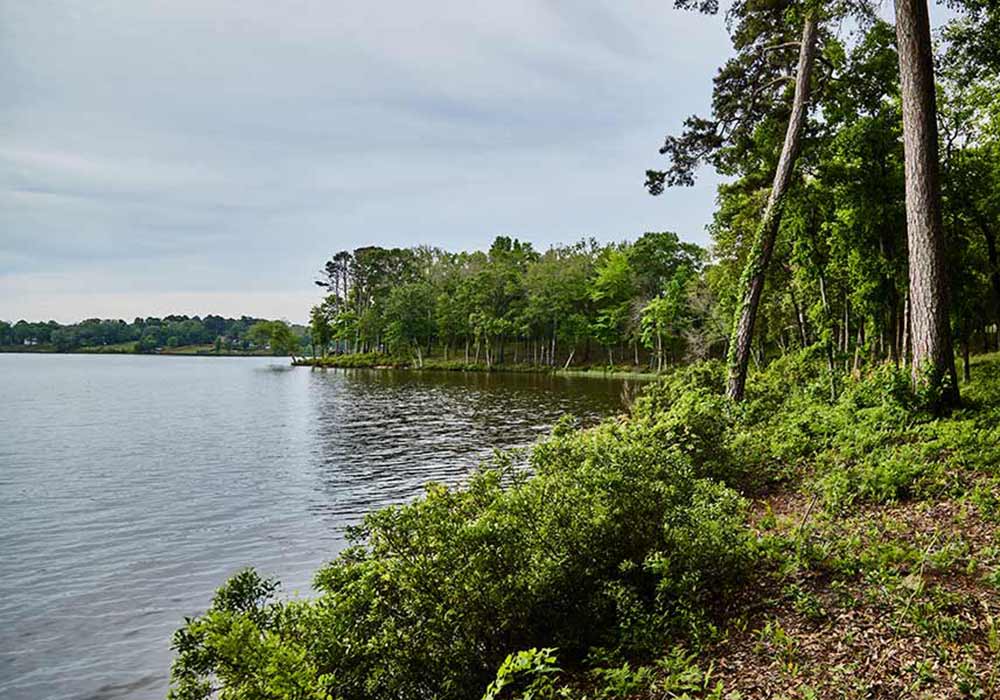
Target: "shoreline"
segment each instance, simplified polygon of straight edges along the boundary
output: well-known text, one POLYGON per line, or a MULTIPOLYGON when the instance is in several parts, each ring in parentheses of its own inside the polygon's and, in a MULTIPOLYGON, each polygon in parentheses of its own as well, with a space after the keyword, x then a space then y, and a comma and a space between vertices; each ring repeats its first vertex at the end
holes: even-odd
POLYGON ((608 379, 632 379, 638 381, 651 381, 664 377, 669 373, 669 369, 662 372, 627 366, 610 368, 598 366, 572 366, 568 368, 529 364, 496 364, 488 366, 484 363, 466 362, 459 360, 424 359, 423 366, 416 366, 414 361, 380 355, 360 354, 335 355, 324 358, 302 357, 291 358, 286 355, 275 355, 268 353, 203 350, 192 350, 190 346, 151 352, 140 352, 132 350, 92 348, 60 351, 50 347, 26 346, 22 347, 0 346, 0 354, 43 355, 96 355, 166 357, 188 357, 211 358, 215 357, 266 358, 290 360, 290 366, 323 369, 347 369, 386 370, 416 372, 455 372, 493 374, 531 374, 608 379))
POLYGON ((630 379, 651 381, 665 376, 666 372, 659 373, 638 368, 625 366, 612 368, 588 366, 578 366, 569 368, 530 364, 497 364, 489 366, 483 363, 467 363, 462 360, 425 359, 422 366, 416 366, 413 361, 381 355, 365 354, 331 355, 325 358, 298 358, 293 361, 292 365, 323 369, 346 369, 393 370, 415 372, 455 372, 541 374, 557 376, 630 379))

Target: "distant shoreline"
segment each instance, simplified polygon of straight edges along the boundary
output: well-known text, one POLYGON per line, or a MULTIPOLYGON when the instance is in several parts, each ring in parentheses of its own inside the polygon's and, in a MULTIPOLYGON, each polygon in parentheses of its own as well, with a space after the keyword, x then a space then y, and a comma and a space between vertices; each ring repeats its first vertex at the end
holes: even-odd
POLYGON ((197 357, 264 357, 287 358, 287 356, 253 351, 231 350, 220 349, 217 353, 213 346, 181 346, 174 348, 165 348, 149 352, 141 352, 134 349, 125 349, 114 346, 99 346, 80 348, 69 350, 58 350, 52 345, 26 345, 24 346, 0 346, 0 353, 8 354, 71 355, 125 355, 148 356, 197 357))
POLYGON ((213 346, 182 346, 174 348, 165 348, 152 352, 142 352, 132 349, 123 349, 113 346, 101 346, 60 351, 49 345, 29 346, 0 346, 0 354, 57 355, 95 355, 189 357, 248 357, 282 359, 291 360, 291 366, 330 369, 398 370, 414 372, 461 372, 539 374, 578 377, 654 380, 665 375, 642 368, 619 366, 611 368, 599 365, 560 367, 531 364, 496 364, 488 366, 484 363, 468 362, 435 358, 424 359, 423 366, 417 366, 414 361, 380 355, 366 354, 331 355, 324 358, 302 357, 291 358, 264 352, 224 350, 216 352, 213 346))

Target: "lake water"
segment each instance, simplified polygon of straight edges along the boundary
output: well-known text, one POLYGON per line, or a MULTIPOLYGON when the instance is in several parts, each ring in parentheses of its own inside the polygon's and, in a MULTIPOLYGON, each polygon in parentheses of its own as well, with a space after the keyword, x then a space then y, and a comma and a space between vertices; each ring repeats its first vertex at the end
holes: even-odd
POLYGON ((311 574, 343 548, 342 530, 371 508, 412 498, 428 480, 457 482, 495 449, 530 444, 566 411, 593 421, 620 408, 621 381, 536 375, 289 369, 279 359, 0 354, 0 697, 5 700, 161 698, 167 693, 171 634, 184 618, 205 610, 216 587, 247 564, 282 580, 285 594, 308 594, 311 574))

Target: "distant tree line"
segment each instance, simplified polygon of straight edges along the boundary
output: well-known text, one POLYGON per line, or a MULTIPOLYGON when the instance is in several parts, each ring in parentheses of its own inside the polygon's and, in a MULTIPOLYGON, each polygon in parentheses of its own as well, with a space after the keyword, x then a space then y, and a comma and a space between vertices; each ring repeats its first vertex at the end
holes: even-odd
POLYGON ((588 240, 539 252, 529 243, 503 236, 496 238, 489 250, 454 253, 427 247, 386 249, 372 246, 337 253, 325 266, 319 285, 328 291, 325 300, 312 309, 310 328, 316 354, 375 352, 408 355, 419 365, 427 355, 438 351, 443 357, 488 365, 527 363, 553 366, 581 362, 648 364, 658 367, 692 353, 703 358, 719 348, 725 332, 713 315, 714 297, 710 276, 705 274, 706 250, 680 241, 674 232, 646 233, 635 242, 601 245, 588 240))
MULTIPOLYGON (((953 0, 957 15, 932 44, 925 2, 896 2, 897 25, 884 21, 869 0, 758 3, 738 1, 725 10, 735 52, 715 76, 711 115, 689 117, 680 133, 667 136, 660 152, 667 157, 666 169, 646 171, 649 192, 694 184, 699 168, 708 165, 727 178, 718 191, 710 253, 666 233, 648 233, 632 243, 600 245, 590 240, 541 252, 524 242, 500 236, 487 251, 452 253, 433 248, 391 249, 368 247, 337 253, 325 266, 320 284, 329 296, 312 311, 310 329, 317 351, 407 353, 418 365, 429 352, 486 364, 529 362, 554 366, 576 362, 662 366, 688 358, 727 357, 729 397, 741 399, 748 369, 800 348, 815 348, 828 364, 831 396, 838 395, 837 375, 883 361, 910 368, 913 380, 952 405, 957 399, 956 349, 968 377, 972 351, 1000 349, 1000 59, 996 3, 979 0, 953 0)), ((716 13, 719 2, 678 0, 677 5, 716 13)))
POLYGON ((88 319, 78 323, 65 325, 54 322, 30 322, 23 320, 12 323, 0 320, 0 346, 49 346, 61 352, 134 343, 134 349, 140 352, 152 352, 159 349, 195 345, 213 345, 219 350, 248 350, 267 344, 269 336, 270 326, 273 322, 248 316, 235 319, 210 314, 205 316, 170 315, 163 318, 136 318, 130 323, 123 320, 99 319, 88 319))

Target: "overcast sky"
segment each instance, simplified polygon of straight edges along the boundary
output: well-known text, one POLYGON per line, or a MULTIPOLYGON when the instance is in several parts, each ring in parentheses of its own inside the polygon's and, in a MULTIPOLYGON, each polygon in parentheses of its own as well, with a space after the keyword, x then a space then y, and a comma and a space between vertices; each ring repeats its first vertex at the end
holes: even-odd
POLYGON ((337 250, 365 245, 402 246, 430 244, 450 249, 484 248, 499 233, 533 241, 538 249, 590 235, 606 241, 633 238, 648 230, 674 230, 687 240, 706 243, 716 179, 707 175, 694 187, 651 198, 643 189, 644 169, 660 164, 657 147, 690 113, 708 111, 712 75, 729 50, 722 20, 674 11, 667 0, 344 1, 340 0, 0 0, 0 319, 53 319, 65 322, 94 316, 127 318, 168 313, 254 315, 303 321, 319 295, 312 281, 325 260, 337 250))

